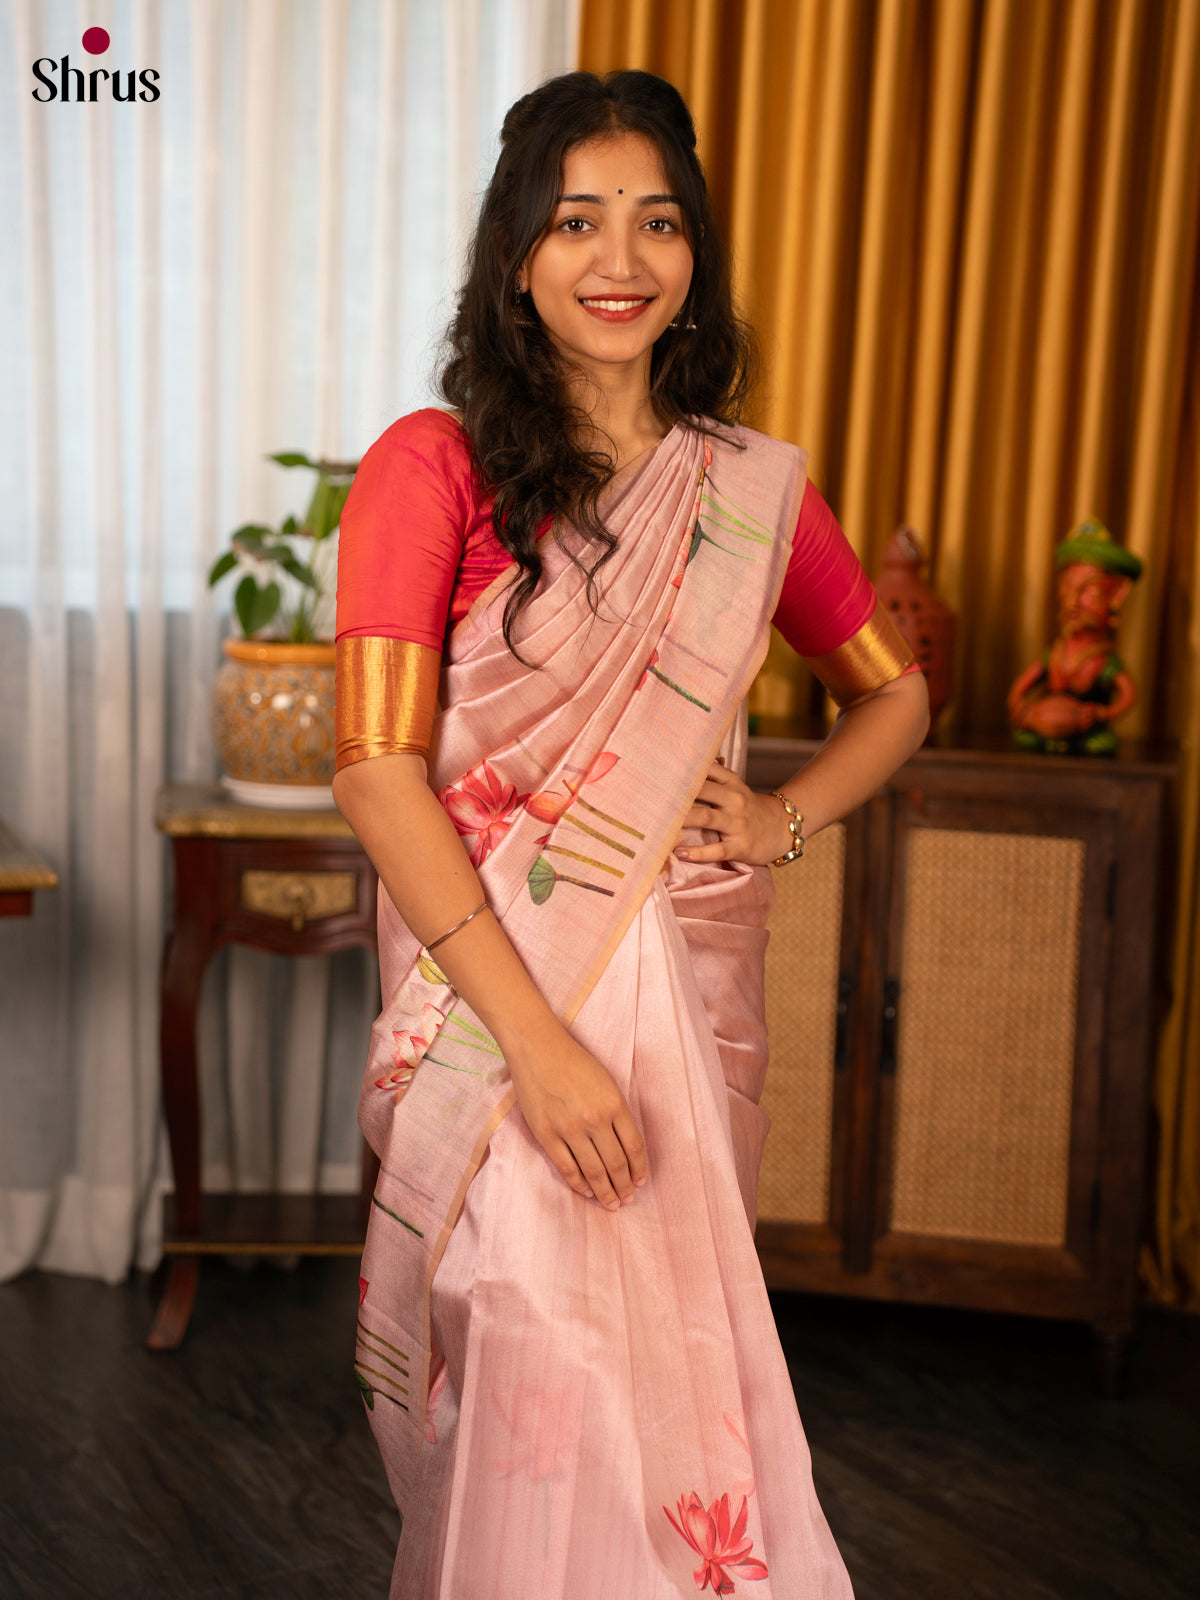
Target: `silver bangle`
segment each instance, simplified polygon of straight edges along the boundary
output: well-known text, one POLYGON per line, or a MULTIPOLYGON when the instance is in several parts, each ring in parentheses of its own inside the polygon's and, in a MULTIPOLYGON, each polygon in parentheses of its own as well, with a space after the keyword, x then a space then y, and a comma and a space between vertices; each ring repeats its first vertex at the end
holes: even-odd
POLYGON ((434 940, 423 947, 427 953, 432 951, 435 947, 443 942, 487 908, 487 902, 485 901, 468 915, 434 940))
POLYGON ((788 852, 773 860, 770 864, 776 867, 784 865, 802 857, 805 841, 802 830, 804 819, 790 799, 779 791, 771 791, 772 796, 780 800, 788 814, 788 823, 793 842, 791 848, 788 852))

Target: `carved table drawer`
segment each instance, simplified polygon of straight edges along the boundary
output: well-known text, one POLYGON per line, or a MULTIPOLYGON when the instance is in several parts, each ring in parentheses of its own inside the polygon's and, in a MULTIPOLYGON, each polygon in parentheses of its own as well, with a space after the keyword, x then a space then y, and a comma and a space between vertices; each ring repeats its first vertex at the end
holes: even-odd
POLYGON ((294 931, 300 932, 307 922, 319 920, 355 910, 358 896, 358 874, 354 872, 291 871, 254 869, 241 872, 240 899, 244 910, 289 922, 294 931))

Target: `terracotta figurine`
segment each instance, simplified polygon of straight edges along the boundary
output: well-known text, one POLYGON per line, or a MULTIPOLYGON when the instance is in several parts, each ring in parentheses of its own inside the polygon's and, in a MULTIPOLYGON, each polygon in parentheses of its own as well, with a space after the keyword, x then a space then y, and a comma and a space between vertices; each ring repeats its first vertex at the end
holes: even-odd
POLYGON ((878 597, 921 667, 927 683, 931 724, 926 743, 934 739, 936 718, 952 697, 956 614, 920 575, 926 560, 917 532, 904 524, 896 529, 884 550, 880 574, 876 586, 878 597))
POLYGON ((1007 704, 1015 742, 1022 749, 1082 755, 1112 755, 1118 742, 1111 724, 1133 707, 1138 692, 1115 647, 1118 612, 1143 568, 1139 558, 1113 540, 1107 528, 1093 518, 1080 524, 1056 550, 1059 633, 1050 648, 1018 677, 1008 695, 1007 704))

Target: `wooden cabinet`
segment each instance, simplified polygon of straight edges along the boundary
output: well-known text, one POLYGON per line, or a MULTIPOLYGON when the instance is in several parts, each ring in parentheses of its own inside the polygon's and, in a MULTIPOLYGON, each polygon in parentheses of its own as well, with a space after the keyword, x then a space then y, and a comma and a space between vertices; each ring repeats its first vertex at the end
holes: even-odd
MULTIPOLYGON (((1162 806, 1169 766, 1147 762, 1041 758, 1002 751, 922 750, 860 812, 810 841, 803 861, 779 871, 767 961, 768 1023, 772 1053, 764 1106, 773 1119, 761 1177, 757 1242, 767 1282, 775 1286, 1086 1319, 1097 1332, 1102 1382, 1111 1386, 1133 1313, 1151 1051, 1155 913, 1162 806)), ((797 770, 816 745, 802 740, 751 741, 749 782, 772 789, 797 770)))

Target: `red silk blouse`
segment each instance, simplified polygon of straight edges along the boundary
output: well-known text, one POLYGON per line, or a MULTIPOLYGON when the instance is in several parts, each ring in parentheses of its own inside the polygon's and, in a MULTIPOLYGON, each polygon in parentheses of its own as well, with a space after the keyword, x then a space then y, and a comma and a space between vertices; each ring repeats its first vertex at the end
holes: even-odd
MULTIPOLYGON (((363 455, 343 510, 339 536, 336 637, 338 642, 337 767, 380 753, 428 750, 443 647, 449 631, 512 560, 494 535, 490 497, 481 494, 472 478, 470 444, 450 413, 429 407, 396 420, 363 455)), ((877 600, 874 588, 824 499, 810 480, 805 488, 790 557, 773 623, 842 705, 906 671, 919 669, 877 600)))

